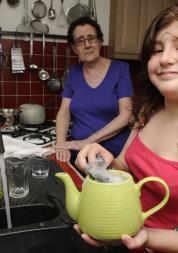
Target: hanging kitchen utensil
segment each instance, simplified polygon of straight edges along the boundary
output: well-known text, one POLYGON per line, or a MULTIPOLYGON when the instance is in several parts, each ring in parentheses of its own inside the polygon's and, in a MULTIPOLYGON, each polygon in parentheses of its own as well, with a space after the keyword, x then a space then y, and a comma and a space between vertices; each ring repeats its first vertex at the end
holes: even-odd
POLYGON ((89 4, 90 18, 96 21, 97 23, 97 19, 96 6, 95 0, 89 0, 89 4))
POLYGON ((64 4, 63 0, 61 0, 61 7, 58 17, 58 26, 63 27, 67 27, 68 25, 67 21, 67 17, 64 11, 64 7, 63 2, 64 4))
POLYGON ((96 2, 97 1, 93 0, 93 4, 94 16, 96 23, 97 21, 97 15, 96 6, 96 2))
POLYGON ((51 0, 51 4, 49 9, 48 12, 48 18, 52 20, 56 18, 56 11, 57 10, 53 9, 53 0, 51 0))
POLYGON ((31 18, 28 14, 28 0, 24 0, 24 16, 22 18, 21 23, 17 26, 16 31, 21 32, 34 33, 35 31, 31 24, 31 18))
POLYGON ((70 63, 69 61, 70 57, 69 59, 70 52, 70 48, 68 47, 66 47, 65 50, 64 66, 64 72, 61 78, 62 89, 63 88, 64 90, 64 84, 68 76, 70 68, 70 63))
POLYGON ((0 44, 0 69, 3 69, 7 62, 7 57, 3 51, 3 46, 1 42, 0 44))
POLYGON ((32 59, 33 55, 33 33, 31 33, 30 36, 30 55, 29 68, 30 70, 34 70, 38 69, 38 66, 37 65, 33 63, 32 59))
POLYGON ((34 29, 38 32, 42 34, 45 34, 49 32, 49 28, 47 24, 44 22, 40 20, 42 19, 36 19, 31 22, 31 23, 34 29))
POLYGON ((56 57, 57 59, 56 50, 56 46, 57 45, 53 46, 53 72, 50 78, 47 83, 47 87, 50 92, 53 93, 58 93, 60 91, 61 87, 61 83, 58 77, 57 78, 56 69, 56 57))
POLYGON ((7 0, 7 3, 12 6, 15 6, 19 4, 20 2, 20 0, 7 0))
POLYGON ((44 18, 47 12, 47 7, 45 3, 41 0, 37 0, 37 2, 36 0, 32 6, 32 13, 35 18, 39 19, 44 18))
POLYGON ((35 1, 32 7, 32 13, 33 15, 36 19, 31 22, 32 26, 36 31, 40 33, 45 34, 49 32, 49 28, 47 24, 40 19, 44 18, 47 12, 47 8, 46 4, 42 1, 40 0, 36 0, 38 1, 35 1))
POLYGON ((40 80, 44 81, 49 79, 49 74, 44 68, 44 63, 45 49, 45 34, 43 34, 42 37, 42 69, 39 71, 38 76, 40 80))
POLYGON ((90 17, 90 13, 89 6, 85 4, 81 4, 80 1, 81 0, 77 0, 76 2, 77 3, 73 5, 68 8, 67 11, 66 16, 67 14, 67 20, 69 24, 70 24, 77 19, 81 17, 86 16, 90 17))
POLYGON ((23 58, 22 51, 21 47, 17 44, 17 41, 15 41, 15 43, 11 49, 11 59, 12 73, 15 74, 20 74, 24 73, 25 67, 23 58))
MULTIPOLYGON (((3 69, 7 62, 7 57, 5 53, 3 51, 2 36, 1 34, 0 37, 0 69, 3 69)), ((1 26, 0 28, 0 33, 1 31, 1 26)))

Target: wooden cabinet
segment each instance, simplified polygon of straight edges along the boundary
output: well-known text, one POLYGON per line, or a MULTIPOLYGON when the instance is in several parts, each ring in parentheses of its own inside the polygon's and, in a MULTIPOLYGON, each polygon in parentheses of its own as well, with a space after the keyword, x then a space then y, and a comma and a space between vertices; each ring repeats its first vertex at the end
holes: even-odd
POLYGON ((109 56, 113 58, 126 59, 137 59, 138 57, 144 34, 146 29, 155 16, 163 9, 178 1, 172 0, 110 0, 110 21, 109 44, 109 56))

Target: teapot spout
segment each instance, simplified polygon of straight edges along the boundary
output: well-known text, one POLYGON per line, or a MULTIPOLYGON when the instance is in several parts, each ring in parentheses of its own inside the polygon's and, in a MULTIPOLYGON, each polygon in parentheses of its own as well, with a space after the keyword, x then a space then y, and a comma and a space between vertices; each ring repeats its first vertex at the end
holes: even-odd
POLYGON ((78 208, 79 199, 80 193, 77 189, 72 179, 68 174, 64 172, 59 172, 61 173, 56 173, 55 176, 61 180, 64 183, 66 191, 66 208, 69 215, 72 219, 76 220, 78 208))

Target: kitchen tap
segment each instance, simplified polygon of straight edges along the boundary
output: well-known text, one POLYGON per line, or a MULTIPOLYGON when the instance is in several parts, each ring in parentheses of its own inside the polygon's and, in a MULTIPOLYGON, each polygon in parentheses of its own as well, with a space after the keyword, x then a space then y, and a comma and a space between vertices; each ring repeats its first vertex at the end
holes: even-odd
POLYGON ((7 186, 7 181, 5 169, 4 153, 5 151, 2 136, 1 130, 0 132, 0 197, 1 199, 4 195, 5 206, 6 212, 7 226, 8 228, 12 228, 11 214, 10 210, 10 206, 8 193, 7 186))
POLYGON ((0 154, 4 153, 5 152, 3 142, 1 131, 0 132, 0 154))

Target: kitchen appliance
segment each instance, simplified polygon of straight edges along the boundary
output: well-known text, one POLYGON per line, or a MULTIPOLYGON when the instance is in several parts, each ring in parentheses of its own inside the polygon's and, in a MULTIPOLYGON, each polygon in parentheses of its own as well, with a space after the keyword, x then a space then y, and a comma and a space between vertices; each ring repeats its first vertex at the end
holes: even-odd
POLYGON ((165 181, 157 177, 148 177, 144 178, 135 184, 131 174, 119 170, 109 169, 109 173, 114 176, 120 176, 124 179, 121 182, 107 183, 100 182, 95 180, 91 177, 87 176, 84 181, 82 191, 79 192, 71 178, 67 173, 57 173, 56 175, 64 184, 66 188, 66 207, 69 215, 72 219, 76 220, 83 232, 98 240, 118 240, 123 234, 127 234, 131 236, 137 234, 147 218, 162 208, 167 202, 169 198, 169 189, 165 181), (143 213, 140 200, 141 191, 146 182, 158 182, 163 186, 165 194, 162 200, 148 210, 143 213))
POLYGON ((20 123, 13 125, 5 125, 3 128, 3 126, 0 128, 3 135, 5 134, 13 138, 17 138, 17 139, 29 142, 37 145, 40 147, 46 147, 50 145, 55 143, 56 139, 56 133, 55 122, 51 121, 47 121, 43 122, 45 123, 32 125, 28 124, 20 124, 20 123))

